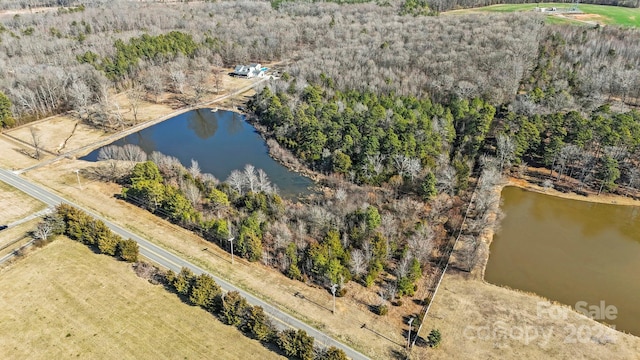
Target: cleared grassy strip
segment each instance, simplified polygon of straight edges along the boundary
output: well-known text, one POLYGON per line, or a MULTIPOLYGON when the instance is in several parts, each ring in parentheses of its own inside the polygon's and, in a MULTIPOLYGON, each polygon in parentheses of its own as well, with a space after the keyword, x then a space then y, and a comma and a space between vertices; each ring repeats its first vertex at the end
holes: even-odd
MULTIPOLYGON (((591 5, 581 4, 577 7, 583 12, 582 16, 591 14, 600 16, 593 21, 602 22, 609 25, 616 25, 634 27, 640 27, 640 9, 600 5, 591 5)), ((532 11, 537 7, 541 7, 548 8, 555 7, 559 9, 569 9, 573 6, 571 4, 555 3, 541 3, 537 4, 507 4, 495 5, 479 8, 459 10, 448 12, 451 14, 456 14, 480 12, 504 12, 532 11)), ((549 16, 549 22, 557 23, 563 20, 559 20, 553 16, 549 16)))
POLYGON ((566 25, 564 24, 583 26, 588 26, 589 24, 579 21, 567 18, 555 16, 549 16, 545 19, 547 24, 551 24, 566 25))
POLYGON ((538 360, 561 359, 617 359, 622 360, 637 359, 640 352, 640 338, 613 330, 571 310, 566 306, 556 304, 552 305, 539 296, 492 285, 480 280, 466 280, 465 275, 448 273, 444 278, 440 289, 425 324, 425 335, 433 328, 439 329, 442 334, 442 341, 439 347, 429 352, 428 360, 517 359, 538 360), (554 311, 553 314, 567 314, 566 319, 562 316, 550 316, 540 308, 554 311))
POLYGON ((209 358, 240 359, 256 358, 265 359, 283 358, 265 348, 258 342, 248 338, 233 327, 227 326, 200 308, 185 305, 175 295, 136 276, 129 264, 116 261, 110 257, 94 254, 82 244, 61 238, 20 260, 0 273, 0 352, 4 358, 55 359, 67 359, 73 357, 97 359, 201 359, 209 358))
POLYGON ((29 234, 37 225, 40 219, 35 219, 10 228, 0 231, 0 257, 8 254, 31 240, 32 238, 29 234))

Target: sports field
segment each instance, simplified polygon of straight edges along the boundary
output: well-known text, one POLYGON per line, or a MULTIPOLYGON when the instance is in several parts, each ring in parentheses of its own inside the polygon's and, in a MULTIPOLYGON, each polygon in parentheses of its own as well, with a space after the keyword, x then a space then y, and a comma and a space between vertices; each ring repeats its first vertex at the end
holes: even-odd
MULTIPOLYGON (((579 14, 563 14, 559 11, 553 13, 547 12, 549 23, 561 23, 565 22, 578 23, 597 23, 607 25, 615 25, 633 27, 640 27, 640 9, 611 6, 579 4, 578 9, 583 13, 579 14)), ((538 3, 536 4, 507 4, 495 5, 479 8, 456 10, 447 13, 452 14, 457 14, 479 12, 507 12, 534 11, 537 7, 546 8, 551 8, 555 7, 559 10, 570 9, 574 5, 565 3, 538 3)))

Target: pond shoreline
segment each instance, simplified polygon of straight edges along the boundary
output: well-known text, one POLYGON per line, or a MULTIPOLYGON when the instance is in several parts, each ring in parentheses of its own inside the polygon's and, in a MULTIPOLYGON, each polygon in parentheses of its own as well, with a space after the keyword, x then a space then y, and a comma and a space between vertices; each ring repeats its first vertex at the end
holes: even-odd
POLYGON ((256 131, 264 141, 267 148, 269 156, 274 160, 289 170, 295 173, 308 178, 315 182, 315 186, 325 190, 326 187, 321 185, 322 180, 327 180, 328 176, 312 170, 297 159, 288 149, 284 148, 276 141, 272 135, 259 121, 256 116, 248 113, 237 110, 229 110, 234 111, 245 116, 245 121, 255 128, 256 131))
POLYGON ((618 205, 629 206, 640 206, 640 200, 636 200, 632 198, 619 195, 605 193, 599 194, 590 194, 587 196, 582 195, 572 192, 563 192, 553 189, 547 189, 526 179, 513 177, 509 177, 507 181, 503 186, 512 186, 531 191, 549 195, 565 199, 575 200, 587 202, 618 205))

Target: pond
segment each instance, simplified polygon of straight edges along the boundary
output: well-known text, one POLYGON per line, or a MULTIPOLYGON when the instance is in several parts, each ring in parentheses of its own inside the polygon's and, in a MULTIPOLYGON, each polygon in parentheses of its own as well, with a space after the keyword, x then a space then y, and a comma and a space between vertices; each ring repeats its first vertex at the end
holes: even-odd
MULTIPOLYGON (((281 194, 288 197, 311 193, 309 187, 314 185, 312 180, 289 170, 270 157, 264 140, 246 120, 243 115, 229 111, 219 111, 213 112, 209 109, 202 109, 187 112, 111 143, 115 145, 134 144, 139 146, 148 154, 155 151, 178 158, 184 166, 190 166, 192 159, 197 160, 203 173, 210 173, 223 182, 233 170, 242 170, 247 163, 265 171, 272 183, 277 185, 281 194)), ((96 161, 100 148, 83 157, 82 160, 96 161)))
POLYGON ((609 316, 604 322, 615 325, 617 329, 640 336, 640 282, 638 278, 640 271, 640 233, 638 225, 640 211, 638 207, 603 204, 564 199, 507 186, 502 192, 503 204, 502 208, 506 216, 490 247, 490 255, 484 279, 491 283, 535 293, 545 297, 571 306, 589 310, 604 309, 611 305, 617 309, 617 317, 609 316))

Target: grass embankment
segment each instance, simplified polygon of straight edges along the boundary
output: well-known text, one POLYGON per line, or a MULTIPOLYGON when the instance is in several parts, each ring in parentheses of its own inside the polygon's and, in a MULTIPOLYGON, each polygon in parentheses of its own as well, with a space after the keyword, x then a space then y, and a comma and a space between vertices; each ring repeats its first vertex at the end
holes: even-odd
POLYGON ((563 305, 552 305, 539 296, 492 285, 479 280, 465 280, 462 275, 448 273, 445 277, 432 306, 421 335, 425 336, 431 328, 438 328, 442 334, 442 341, 439 348, 429 351, 429 359, 555 359, 638 359, 640 355, 640 338, 619 332, 573 311, 563 305), (553 314, 566 314, 566 319, 562 316, 553 316, 553 314))
POLYGON ((0 352, 3 358, 62 359, 74 357, 100 359, 189 359, 212 358, 238 359, 257 358, 268 359, 283 358, 263 347, 258 341, 251 340, 234 328, 223 324, 210 314, 200 308, 186 305, 175 295, 136 276, 130 265, 107 256, 93 254, 86 246, 63 237, 1 271, 0 276, 0 352))
MULTIPOLYGON (((588 22, 594 22, 607 25, 615 25, 633 27, 640 27, 640 9, 600 5, 592 5, 580 4, 578 7, 582 14, 543 13, 549 15, 546 20, 550 23, 569 23, 576 24, 588 22)), ((485 7, 452 11, 447 13, 454 14, 488 12, 500 12, 505 13, 509 12, 532 11, 537 7, 550 8, 555 7, 559 9, 570 9, 574 5, 565 3, 538 3, 536 4, 508 4, 494 5, 485 7)))

